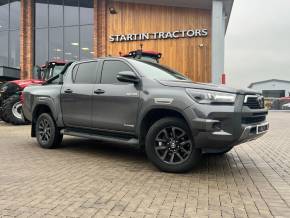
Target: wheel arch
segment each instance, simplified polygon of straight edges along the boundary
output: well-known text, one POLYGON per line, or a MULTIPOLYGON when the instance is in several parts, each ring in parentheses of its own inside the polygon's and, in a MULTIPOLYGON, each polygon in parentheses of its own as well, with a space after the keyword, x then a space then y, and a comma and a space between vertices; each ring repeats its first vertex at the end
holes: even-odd
POLYGON ((35 133, 36 127, 36 123, 37 119, 41 114, 46 113, 50 114, 53 118, 54 120, 55 118, 53 112, 53 111, 49 105, 44 103, 40 103, 42 104, 39 104, 35 106, 33 111, 32 114, 32 121, 31 136, 34 137, 36 136, 36 131, 35 133))
POLYGON ((182 119, 188 126, 188 122, 189 122, 183 112, 175 108, 162 108, 156 107, 158 108, 152 108, 146 111, 140 120, 139 124, 138 125, 137 133, 139 137, 141 147, 142 146, 144 146, 145 142, 145 138, 148 131, 151 126, 157 121, 166 117, 174 117, 182 119))

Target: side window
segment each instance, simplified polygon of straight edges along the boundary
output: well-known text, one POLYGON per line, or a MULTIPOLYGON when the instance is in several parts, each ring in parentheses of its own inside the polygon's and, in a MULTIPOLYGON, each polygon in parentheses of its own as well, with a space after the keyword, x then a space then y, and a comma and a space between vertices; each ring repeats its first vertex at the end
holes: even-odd
POLYGON ((97 71, 97 62, 85 62, 87 63, 82 63, 77 66, 74 67, 73 72, 73 80, 75 84, 93 84, 95 83, 97 78, 98 78, 97 71))
POLYGON ((101 83, 104 84, 112 84, 121 83, 121 82, 117 80, 117 75, 119 72, 126 71, 132 71, 132 69, 126 64, 121 61, 104 61, 102 72, 102 78, 101 83))

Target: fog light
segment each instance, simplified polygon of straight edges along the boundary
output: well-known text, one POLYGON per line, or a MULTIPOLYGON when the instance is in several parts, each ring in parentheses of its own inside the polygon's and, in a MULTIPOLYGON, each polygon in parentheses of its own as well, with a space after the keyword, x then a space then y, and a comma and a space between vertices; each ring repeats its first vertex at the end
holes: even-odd
POLYGON ((214 130, 219 131, 223 128, 221 128, 221 123, 214 123, 212 127, 214 130))

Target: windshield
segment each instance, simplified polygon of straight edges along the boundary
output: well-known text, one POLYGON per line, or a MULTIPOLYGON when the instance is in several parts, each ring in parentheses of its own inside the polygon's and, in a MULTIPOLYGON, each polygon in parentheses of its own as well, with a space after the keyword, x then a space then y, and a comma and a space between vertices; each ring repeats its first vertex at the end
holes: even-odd
POLYGON ((149 61, 149 62, 158 63, 157 59, 149 56, 142 56, 140 60, 149 61))
POLYGON ((47 80, 59 74, 60 74, 64 67, 64 65, 55 65, 55 66, 48 68, 44 69, 43 71, 43 75, 42 80, 47 80))
POLYGON ((132 64, 141 72, 143 76, 153 79, 162 80, 186 80, 188 81, 189 79, 180 73, 177 72, 173 70, 159 64, 145 61, 139 60, 131 60, 132 64))
POLYGON ((60 74, 64 67, 64 65, 55 65, 55 67, 53 69, 53 77, 59 74, 60 74))

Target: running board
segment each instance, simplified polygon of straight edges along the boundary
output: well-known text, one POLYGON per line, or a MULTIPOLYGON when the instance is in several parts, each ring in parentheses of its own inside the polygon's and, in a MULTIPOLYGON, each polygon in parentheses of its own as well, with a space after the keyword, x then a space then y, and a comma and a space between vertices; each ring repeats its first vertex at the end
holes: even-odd
POLYGON ((64 129, 60 131, 62 134, 67 135, 79 137, 91 139, 102 141, 115 143, 122 144, 130 145, 135 146, 139 146, 139 140, 135 138, 130 138, 130 139, 118 137, 108 136, 103 135, 86 133, 73 131, 71 130, 64 129))

